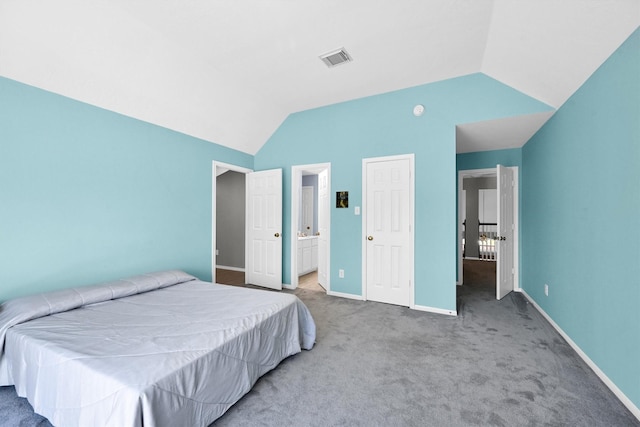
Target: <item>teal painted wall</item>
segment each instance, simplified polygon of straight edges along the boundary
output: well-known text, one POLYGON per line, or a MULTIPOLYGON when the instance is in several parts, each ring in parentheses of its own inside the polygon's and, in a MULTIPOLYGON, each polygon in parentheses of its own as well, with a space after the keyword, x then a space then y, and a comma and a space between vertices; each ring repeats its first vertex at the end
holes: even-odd
POLYGON ((0 78, 0 277, 0 300, 41 291, 100 282, 150 271, 179 268, 206 280, 211 279, 211 164, 214 159, 247 167, 253 167, 252 156, 82 103, 7 79, 0 78))
MULTIPOLYGON (((549 106, 532 99, 482 74, 475 74, 298 113, 290 115, 255 157, 255 169, 283 168, 284 190, 284 232, 290 230, 291 166, 327 162, 332 164, 332 200, 336 191, 349 191, 349 209, 331 209, 331 291, 362 296, 362 217, 354 215, 353 206, 362 206, 362 158, 414 153, 416 166, 415 223, 415 304, 447 310, 456 310, 456 179, 455 124, 550 110, 549 106), (413 117, 412 110, 415 104, 424 104, 426 112, 422 117, 413 117), (345 279, 338 278, 338 269, 345 269, 345 279), (423 242, 438 242, 437 246, 423 242)), ((284 283, 290 283, 290 241, 285 236, 283 255, 284 283)))
POLYGON ((511 149, 507 149, 487 151, 457 154, 457 171, 464 170, 482 169, 495 168, 498 163, 504 166, 516 166, 520 167, 522 164, 522 148, 513 148, 511 149))
POLYGON ((585 83, 523 148, 523 210, 522 214, 523 288, 626 395, 636 406, 640 408, 640 237, 640 30, 637 30, 585 83), (548 297, 544 296, 543 287, 546 282, 550 288, 548 297))

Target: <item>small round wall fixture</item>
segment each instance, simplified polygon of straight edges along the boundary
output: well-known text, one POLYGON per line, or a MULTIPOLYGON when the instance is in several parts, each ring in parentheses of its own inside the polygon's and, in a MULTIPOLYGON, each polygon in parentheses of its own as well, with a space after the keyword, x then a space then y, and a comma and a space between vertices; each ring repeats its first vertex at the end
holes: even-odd
POLYGON ((422 115, 424 112, 424 106, 420 104, 418 104, 413 108, 413 112, 414 116, 418 117, 422 115))

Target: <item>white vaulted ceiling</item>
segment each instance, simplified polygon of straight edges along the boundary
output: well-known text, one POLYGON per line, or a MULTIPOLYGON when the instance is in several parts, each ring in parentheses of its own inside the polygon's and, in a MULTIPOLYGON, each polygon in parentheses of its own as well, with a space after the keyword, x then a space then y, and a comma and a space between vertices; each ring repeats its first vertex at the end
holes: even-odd
MULTIPOLYGON (((469 74, 481 72, 529 96, 558 109, 640 24, 639 0, 320 0, 198 0, 192 1, 158 0, 0 0, 0 75, 94 105, 252 154, 256 153, 289 114, 316 107, 469 74), (317 56, 344 46, 355 61, 329 70, 317 56)), ((458 126, 459 152, 520 146, 547 120, 550 114, 532 115, 458 126)))

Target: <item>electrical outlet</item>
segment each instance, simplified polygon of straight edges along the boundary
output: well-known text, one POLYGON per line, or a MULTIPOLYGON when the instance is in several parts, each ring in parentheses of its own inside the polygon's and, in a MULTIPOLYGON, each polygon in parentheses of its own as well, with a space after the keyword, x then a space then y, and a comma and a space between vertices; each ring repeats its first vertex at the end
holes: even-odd
POLYGON ((344 278, 344 271, 343 269, 339 269, 338 276, 339 274, 339 278, 344 278))
POLYGON ((548 296, 549 294, 549 288, 548 284, 544 284, 544 290, 545 296, 548 296))

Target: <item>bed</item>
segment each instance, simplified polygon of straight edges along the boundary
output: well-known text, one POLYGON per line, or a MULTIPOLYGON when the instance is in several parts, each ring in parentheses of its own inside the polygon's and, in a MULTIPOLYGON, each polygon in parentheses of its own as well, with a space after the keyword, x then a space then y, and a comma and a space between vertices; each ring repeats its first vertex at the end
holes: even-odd
POLYGON ((251 389, 259 377, 275 367, 287 357, 313 347, 315 340, 315 324, 306 306, 294 295, 207 283, 181 271, 168 271, 144 275, 105 284, 64 290, 11 300, 0 305, 0 385, 15 385, 17 394, 27 398, 36 412, 46 417, 56 426, 116 426, 121 427, 208 426, 251 389))

